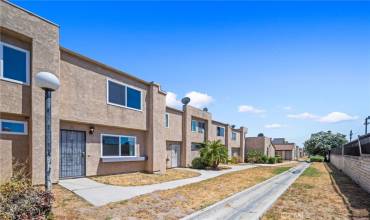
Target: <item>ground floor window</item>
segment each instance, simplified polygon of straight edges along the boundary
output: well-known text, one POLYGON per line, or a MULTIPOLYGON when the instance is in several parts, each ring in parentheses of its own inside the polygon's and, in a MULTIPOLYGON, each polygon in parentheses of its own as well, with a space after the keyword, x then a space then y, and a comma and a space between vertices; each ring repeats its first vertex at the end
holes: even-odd
POLYGON ((197 151, 201 149, 202 145, 203 144, 197 143, 192 143, 191 146, 191 150, 193 151, 197 151))
POLYGON ((102 142, 102 157, 122 157, 133 156, 137 156, 136 151, 136 137, 132 136, 116 135, 111 135, 103 134, 101 140, 102 138, 101 144, 102 142))
POLYGON ((27 135, 27 122, 23 121, 10 120, 0 119, 0 133, 7 134, 23 135, 27 135))

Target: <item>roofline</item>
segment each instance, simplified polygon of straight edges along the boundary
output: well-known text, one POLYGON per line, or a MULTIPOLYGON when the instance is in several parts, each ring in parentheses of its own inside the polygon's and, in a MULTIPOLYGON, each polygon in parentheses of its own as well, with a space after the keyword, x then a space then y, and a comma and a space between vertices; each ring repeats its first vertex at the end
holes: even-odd
MULTIPOLYGON (((134 80, 138 81, 147 85, 156 85, 160 87, 161 86, 154 82, 149 82, 134 76, 130 74, 115 68, 107 65, 95 60, 71 50, 60 46, 60 49, 61 51, 77 57, 86 61, 100 66, 104 68, 124 75, 134 80)), ((163 92, 165 93, 166 92, 162 91, 163 92)))
POLYGON ((213 122, 224 125, 224 126, 228 126, 229 124, 215 120, 212 120, 212 122, 213 122))
POLYGON ((183 111, 172 107, 166 105, 166 109, 167 108, 171 110, 177 111, 178 112, 183 113, 183 111))
POLYGON ((60 26, 57 24, 36 14, 26 9, 11 2, 7 0, 3 0, 3 2, 8 4, 25 12, 42 20, 46 22, 59 28, 60 26))

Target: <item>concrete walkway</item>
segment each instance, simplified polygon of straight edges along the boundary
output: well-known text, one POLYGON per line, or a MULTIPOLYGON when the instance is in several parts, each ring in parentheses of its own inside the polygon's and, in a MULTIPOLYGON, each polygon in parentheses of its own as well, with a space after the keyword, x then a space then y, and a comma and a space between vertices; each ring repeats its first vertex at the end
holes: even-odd
POLYGON ((243 170, 255 167, 255 165, 247 164, 242 165, 235 166, 231 166, 230 165, 231 169, 217 171, 205 170, 197 170, 201 175, 196 177, 172 181, 157 184, 140 186, 132 186, 128 187, 116 186, 99 183, 88 178, 84 178, 61 180, 59 182, 60 185, 69 190, 75 193, 90 203, 95 206, 100 206, 105 205, 109 203, 114 202, 125 200, 141 195, 149 193, 160 190, 166 190, 193 183, 216 177, 231 172, 243 170))
POLYGON ((310 164, 303 162, 288 171, 283 173, 234 195, 211 206, 183 218, 185 220, 198 220, 202 219, 223 220, 231 219, 233 220, 237 219, 258 220, 289 187, 301 174, 310 164))

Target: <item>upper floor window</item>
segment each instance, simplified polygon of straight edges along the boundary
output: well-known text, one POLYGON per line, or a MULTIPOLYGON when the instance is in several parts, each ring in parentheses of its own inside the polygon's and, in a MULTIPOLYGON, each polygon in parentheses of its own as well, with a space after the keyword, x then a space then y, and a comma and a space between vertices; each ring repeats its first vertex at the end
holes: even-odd
POLYGON ((136 137, 131 136, 113 135, 102 135, 102 157, 118 157, 137 156, 136 147, 136 137))
POLYGON ((29 64, 29 51, 1 42, 0 43, 0 77, 1 79, 17 83, 29 85, 30 78, 29 69, 30 69, 29 64))
POLYGON ((142 110, 142 94, 141 90, 135 88, 119 82, 112 80, 108 79, 107 82, 107 103, 110 104, 128 108, 136 110, 142 110))
POLYGON ((165 128, 169 128, 169 114, 167 113, 165 113, 165 128))
POLYGON ((191 131, 193 132, 204 133, 205 129, 205 122, 201 121, 200 121, 193 119, 191 123, 191 131))
POLYGON ((27 122, 23 121, 19 121, 11 120, 0 119, 0 133, 7 134, 26 135, 27 135, 27 122))
POLYGON ((237 133, 236 132, 232 132, 232 140, 236 140, 237 138, 237 133))
POLYGON ((217 127, 217 136, 220 136, 224 137, 225 128, 221 127, 217 127))

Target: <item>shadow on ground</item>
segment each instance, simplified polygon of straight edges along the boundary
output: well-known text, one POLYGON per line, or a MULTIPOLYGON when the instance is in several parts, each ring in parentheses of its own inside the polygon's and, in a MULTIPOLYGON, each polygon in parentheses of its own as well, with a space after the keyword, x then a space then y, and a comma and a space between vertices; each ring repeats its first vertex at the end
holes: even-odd
POLYGON ((341 195, 350 210, 352 215, 352 219, 370 219, 370 195, 341 171, 335 167, 331 164, 326 164, 325 166, 329 173, 332 179, 333 183, 337 188, 338 193, 341 195))

